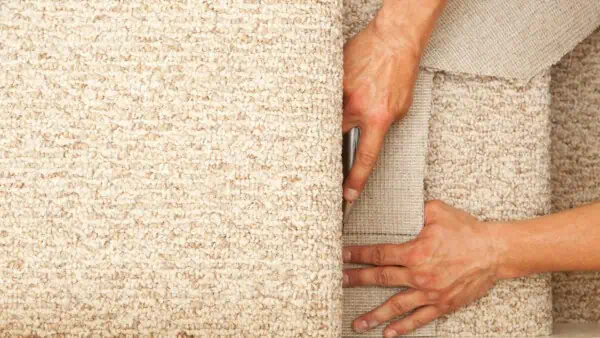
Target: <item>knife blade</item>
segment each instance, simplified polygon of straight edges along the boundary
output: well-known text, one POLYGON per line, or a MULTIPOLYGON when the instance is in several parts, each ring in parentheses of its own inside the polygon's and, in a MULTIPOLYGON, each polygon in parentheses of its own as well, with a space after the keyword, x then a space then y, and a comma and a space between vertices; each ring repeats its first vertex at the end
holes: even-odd
MULTIPOLYGON (((343 136, 343 151, 342 155, 343 165, 344 183, 347 178, 353 165, 354 165, 358 143, 360 136, 360 131, 358 127, 354 127, 343 136)), ((345 200, 343 202, 343 223, 346 223, 350 214, 352 207, 352 203, 345 200)))

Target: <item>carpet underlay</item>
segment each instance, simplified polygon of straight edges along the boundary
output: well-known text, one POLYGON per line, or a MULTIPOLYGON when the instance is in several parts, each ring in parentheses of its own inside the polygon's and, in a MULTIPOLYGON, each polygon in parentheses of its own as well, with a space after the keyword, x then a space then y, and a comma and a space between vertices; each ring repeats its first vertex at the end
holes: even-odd
MULTIPOLYGON (((494 68, 494 51, 465 51, 466 63, 454 58, 462 28, 490 25, 481 16, 467 22, 453 19, 481 1, 452 2, 433 43, 448 49, 446 57, 430 49, 415 92, 415 100, 407 119, 391 129, 375 172, 342 231, 341 162, 342 46, 380 7, 380 0, 146 1, 5 1, 0 6, 0 336, 39 335, 194 335, 200 337, 354 337, 350 321, 392 295, 397 289, 341 290, 341 245, 406 241, 422 229, 422 200, 439 198, 484 220, 509 220, 535 217, 600 198, 600 120, 597 113, 600 96, 600 32, 587 39, 551 70, 547 68, 600 24, 600 3, 548 2, 554 23, 560 28, 558 9, 582 20, 569 24, 573 34, 554 34, 557 28, 535 32, 561 48, 539 61, 533 52, 521 66, 510 62, 494 68)), ((485 298, 414 333, 418 336, 535 336, 551 334, 553 317, 560 322, 600 322, 600 274, 544 274, 499 283, 485 298)), ((487 3, 510 12, 512 4, 493 0, 487 3)), ((531 2, 522 10, 535 12, 538 4, 531 2)), ((361 336, 380 336, 382 327, 361 336)), ((492 30, 488 37, 504 38, 492 30)))

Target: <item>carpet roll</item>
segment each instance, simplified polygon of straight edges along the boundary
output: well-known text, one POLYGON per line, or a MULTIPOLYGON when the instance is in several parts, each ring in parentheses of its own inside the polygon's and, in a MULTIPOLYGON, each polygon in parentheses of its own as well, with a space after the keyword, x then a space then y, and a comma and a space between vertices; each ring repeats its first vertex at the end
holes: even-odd
POLYGON ((140 1, 7 1, 0 3, 0 335, 86 335, 101 336, 134 335, 221 337, 338 337, 341 333, 341 191, 342 175, 341 160, 342 50, 341 5, 340 1, 140 1))

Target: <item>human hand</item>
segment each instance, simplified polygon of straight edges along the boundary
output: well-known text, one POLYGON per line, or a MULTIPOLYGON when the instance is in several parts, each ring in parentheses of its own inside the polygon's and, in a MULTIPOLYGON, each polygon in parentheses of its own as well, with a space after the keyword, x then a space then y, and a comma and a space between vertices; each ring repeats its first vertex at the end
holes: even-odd
POLYGON ((412 314, 389 325, 384 332, 385 337, 392 337, 412 331, 426 324, 440 316, 451 312, 476 300, 486 294, 499 278, 498 272, 503 245, 495 240, 493 224, 478 222, 476 218, 465 212, 452 207, 440 201, 430 201, 425 204, 425 226, 416 239, 402 244, 384 244, 368 246, 353 246, 345 247, 343 252, 344 262, 375 265, 371 267, 344 270, 344 287, 374 286, 391 287, 406 287, 409 288, 396 294, 379 307, 355 319, 352 327, 359 332, 363 332, 389 320, 415 310, 412 314))
POLYGON ((434 24, 446 0, 386 0, 375 18, 360 32, 344 46, 344 108, 342 128, 344 133, 355 127, 359 127, 361 132, 355 163, 345 183, 344 198, 351 203, 357 199, 374 167, 382 147, 385 136, 391 124, 403 117, 411 106, 414 86, 418 75, 418 69, 421 57, 434 24))

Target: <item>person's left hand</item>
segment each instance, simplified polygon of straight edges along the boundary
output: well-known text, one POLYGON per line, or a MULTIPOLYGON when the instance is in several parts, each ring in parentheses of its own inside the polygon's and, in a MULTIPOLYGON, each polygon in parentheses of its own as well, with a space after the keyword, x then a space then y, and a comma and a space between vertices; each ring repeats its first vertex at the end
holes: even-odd
POLYGON ((499 278, 498 270, 501 245, 495 241, 493 224, 482 223, 469 214, 439 201, 430 201, 425 204, 425 226, 417 238, 402 244, 384 244, 369 246, 350 246, 344 248, 343 256, 346 263, 369 264, 375 267, 344 270, 344 287, 371 286, 396 287, 409 287, 392 297, 382 305, 356 319, 353 323, 353 328, 360 333, 415 310, 412 314, 389 325, 384 332, 385 337, 392 337, 412 331, 443 315, 470 303, 486 294, 499 278))

